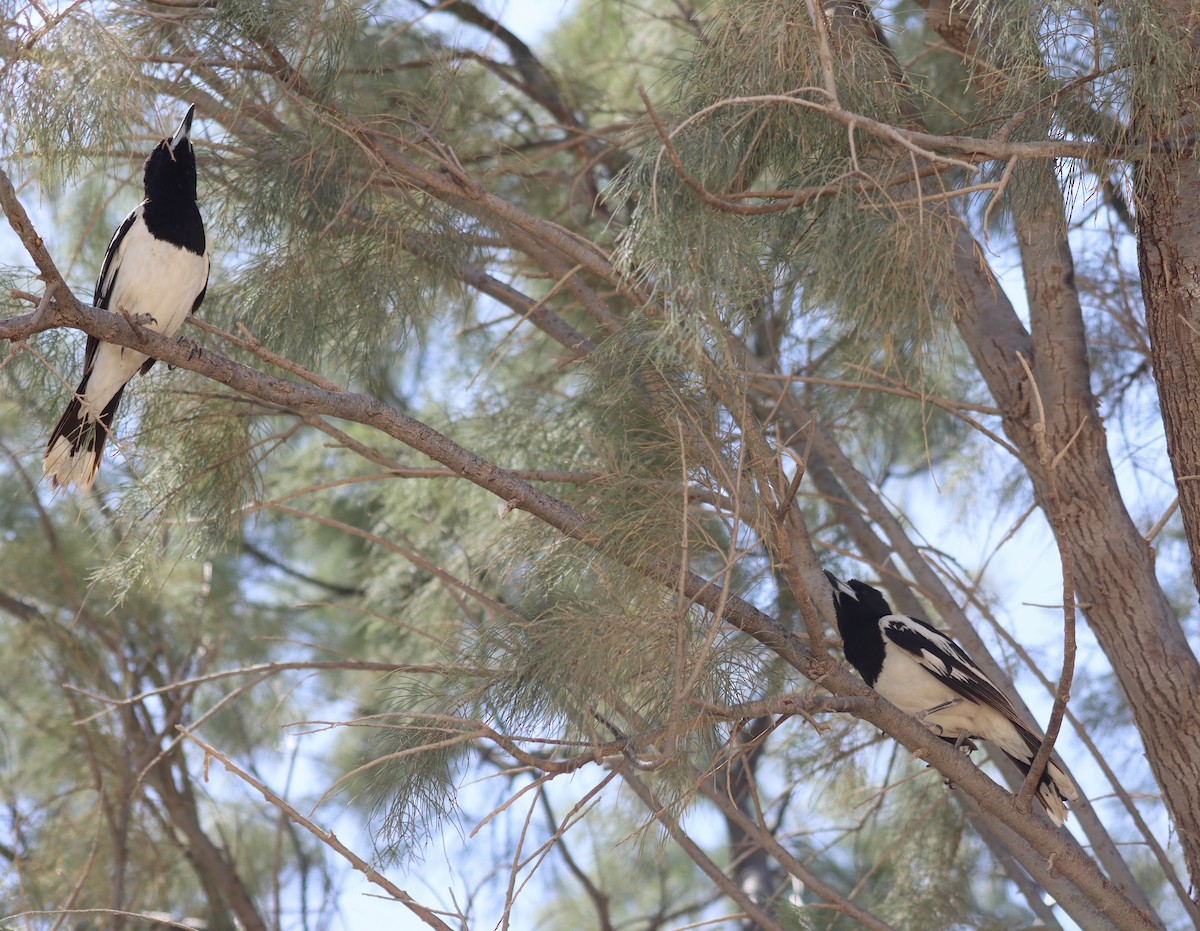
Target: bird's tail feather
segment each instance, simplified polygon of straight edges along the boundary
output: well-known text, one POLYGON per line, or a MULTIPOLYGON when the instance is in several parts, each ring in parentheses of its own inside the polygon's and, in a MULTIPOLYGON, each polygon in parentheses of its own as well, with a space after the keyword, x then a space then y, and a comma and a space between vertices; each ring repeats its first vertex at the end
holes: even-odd
MULTIPOLYGON (((1065 803, 1079 798, 1078 791, 1063 769, 1052 758, 1048 761, 1039 781, 1036 796, 1050 818, 1056 825, 1061 826, 1069 815, 1065 803)), ((1041 744, 1041 738, 1025 727, 1019 727, 1018 731, 1025 745, 1024 752, 1020 752, 1019 748, 1000 747, 1024 775, 1028 775, 1031 763, 1041 744)))
POLYGON ((85 491, 90 488, 100 464, 103 451, 123 390, 119 389, 97 418, 91 409, 84 406, 82 393, 86 386, 86 378, 79 390, 71 399, 52 433, 43 458, 43 472, 50 476, 52 488, 64 487, 72 484, 85 491))

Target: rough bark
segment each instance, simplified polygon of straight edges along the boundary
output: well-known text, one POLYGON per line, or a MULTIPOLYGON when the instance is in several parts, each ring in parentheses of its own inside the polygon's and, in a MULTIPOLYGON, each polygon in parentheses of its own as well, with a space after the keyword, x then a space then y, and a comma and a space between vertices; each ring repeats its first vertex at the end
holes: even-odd
MULTIPOLYGON (((1157 384, 1168 450, 1179 499, 1180 510, 1191 554, 1193 579, 1200 591, 1200 352, 1200 160, 1194 152, 1173 152, 1170 139, 1195 132, 1194 102, 1200 94, 1200 68, 1196 68, 1191 85, 1178 95, 1180 101, 1192 101, 1163 118, 1150 101, 1139 102, 1134 124, 1153 141, 1161 143, 1162 156, 1135 165, 1138 254, 1154 378, 1157 384)), ((1200 52, 1200 40, 1193 21, 1177 37, 1189 47, 1193 61, 1200 52)), ((1170 4, 1181 25, 1195 19, 1195 9, 1181 4, 1170 4)))
MULTIPOLYGON (((1071 403, 1061 399, 1055 422, 1046 408, 1051 449, 1060 452, 1079 430, 1055 474, 1064 504, 1064 541, 1075 561, 1079 600, 1090 625, 1113 667, 1144 744, 1150 766, 1178 828, 1189 872, 1194 879, 1200 870, 1200 667, 1154 574, 1153 554, 1125 509, 1107 453, 1102 425, 1093 412, 1074 425, 1062 420, 1071 403)), ((1005 431, 1031 462, 1036 461, 1032 431, 1034 402, 1016 357, 1035 358, 1034 343, 980 259, 975 245, 964 232, 958 258, 965 299, 956 323, 998 406, 1005 411, 1005 431)), ((1067 391, 1054 385, 1055 369, 1043 361, 1039 386, 1045 399, 1048 391, 1062 397, 1067 391)), ((1040 503, 1046 502, 1044 478, 1032 464, 1029 471, 1040 503)), ((1061 333, 1053 331, 1040 340, 1053 360, 1061 333)))
POLYGON ((1191 553, 1193 580, 1200 590, 1200 387, 1200 162, 1190 157, 1150 171, 1138 171, 1139 216, 1138 251, 1153 371, 1158 390, 1168 452, 1179 498, 1180 512, 1191 553))

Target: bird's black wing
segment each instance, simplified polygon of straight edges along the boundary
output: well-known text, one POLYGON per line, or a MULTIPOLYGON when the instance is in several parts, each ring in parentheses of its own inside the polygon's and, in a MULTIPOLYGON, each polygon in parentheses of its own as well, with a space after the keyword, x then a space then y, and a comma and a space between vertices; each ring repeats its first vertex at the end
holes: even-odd
POLYGON ((115 231, 107 248, 101 270, 97 279, 94 295, 93 306, 108 310, 107 304, 110 299, 120 265, 119 257, 125 237, 138 219, 142 216, 145 206, 144 201, 130 212, 115 231))
MULTIPOLYGON (((129 213, 115 231, 106 250, 101 270, 97 279, 92 305, 102 309, 110 309, 108 305, 120 267, 120 256, 125 237, 144 211, 144 202, 129 213)), ((88 336, 85 350, 84 373, 90 370, 99 342, 95 337, 88 336)))
POLYGON ((881 619, 880 626, 889 641, 908 653, 936 678, 965 699, 979 705, 990 707, 999 712, 1024 731, 1029 727, 1020 718, 1008 699, 957 644, 931 625, 919 619, 903 615, 890 615, 881 619))

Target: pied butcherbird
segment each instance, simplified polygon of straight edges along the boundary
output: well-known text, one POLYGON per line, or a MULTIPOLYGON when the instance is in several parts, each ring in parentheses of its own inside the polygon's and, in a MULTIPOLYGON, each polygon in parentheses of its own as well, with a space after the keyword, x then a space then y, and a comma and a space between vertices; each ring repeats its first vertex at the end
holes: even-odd
MULTIPOLYGON (((936 735, 951 743, 973 749, 972 739, 983 739, 996 745, 1026 775, 1039 748, 1042 740, 1020 716, 1009 700, 955 642, 922 619, 894 613, 880 590, 856 579, 845 582, 826 570, 833 592, 833 599, 845 656, 871 688, 902 710, 921 719, 936 735)), ((1036 795, 1052 822, 1061 826, 1068 814, 1065 802, 1078 799, 1078 791, 1062 768, 1051 758, 1041 776, 1036 795)))
MULTIPOLYGON (((194 313, 204 299, 210 268, 210 251, 197 201, 197 178, 195 153, 189 138, 195 107, 190 107, 174 135, 157 143, 144 165, 144 199, 120 224, 109 243, 95 288, 93 305, 125 315, 132 323, 172 336, 190 313, 194 313)), ((82 378, 48 442, 42 464, 54 487, 74 485, 84 491, 94 480, 123 390, 136 372, 147 373, 156 360, 134 350, 87 337, 82 378)))

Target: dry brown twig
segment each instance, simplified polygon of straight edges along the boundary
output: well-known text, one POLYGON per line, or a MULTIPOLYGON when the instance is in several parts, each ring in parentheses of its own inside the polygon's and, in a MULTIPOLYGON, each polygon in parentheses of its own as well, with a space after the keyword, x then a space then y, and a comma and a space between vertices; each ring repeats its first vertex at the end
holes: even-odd
POLYGON ((1062 568, 1062 579, 1064 634, 1063 666, 1055 693, 1052 712, 1039 750, 1032 760, 1018 797, 1018 809, 1028 812, 1043 772, 1048 764, 1062 723, 1073 679, 1076 653, 1076 615, 1074 565, 1072 556, 1063 540, 1062 527, 1063 515, 1054 470, 1078 435, 1078 431, 1057 454, 1052 455, 1046 438, 1046 416, 1039 388, 1028 361, 1019 352, 1017 358, 1029 381, 1033 395, 1037 419, 1032 428, 1045 483, 1047 502, 1046 512, 1058 543, 1062 568))
POLYGON ((293 822, 299 825, 344 859, 369 882, 384 890, 391 898, 403 904, 429 927, 442 931, 453 931, 432 910, 418 902, 339 840, 332 832, 319 827, 253 776, 235 764, 214 747, 198 737, 187 728, 181 725, 177 728, 181 734, 204 752, 207 773, 207 760, 216 759, 229 772, 259 792, 267 802, 280 810, 293 822))

